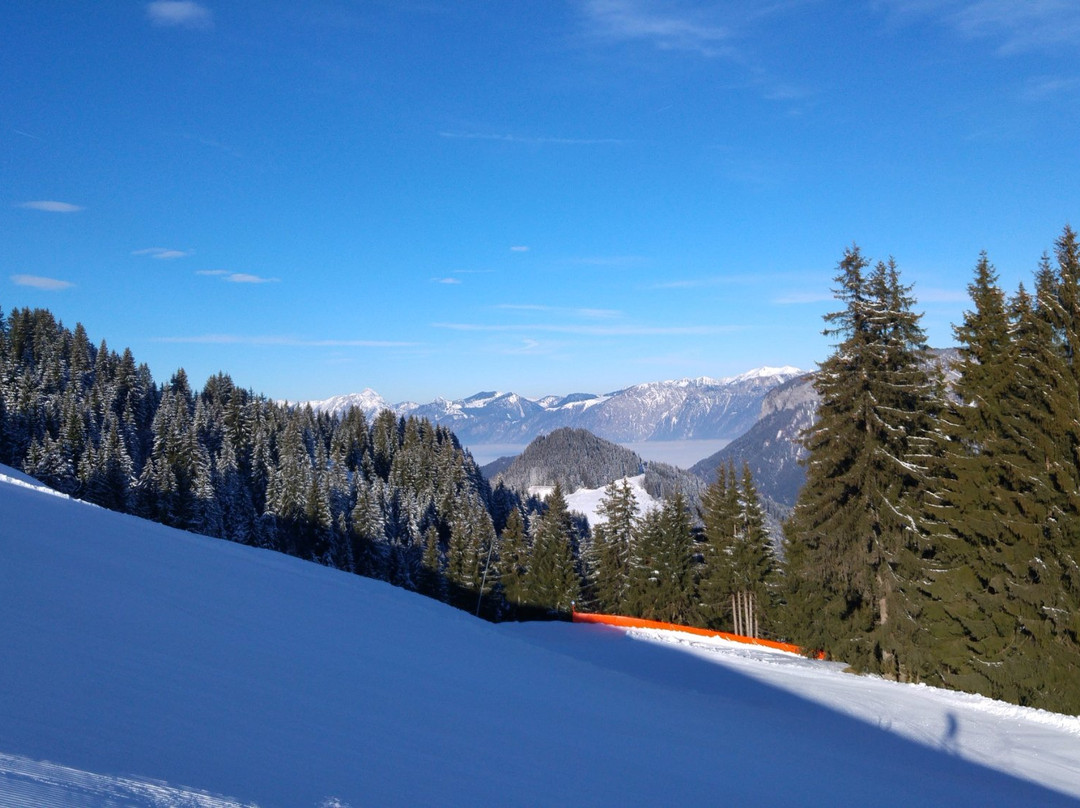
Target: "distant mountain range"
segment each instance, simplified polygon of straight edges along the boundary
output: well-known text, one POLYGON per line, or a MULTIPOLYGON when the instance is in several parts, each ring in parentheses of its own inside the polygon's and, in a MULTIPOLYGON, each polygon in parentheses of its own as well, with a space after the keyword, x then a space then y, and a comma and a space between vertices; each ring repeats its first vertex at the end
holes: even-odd
POLYGON ((440 398, 428 404, 405 403, 391 404, 373 390, 308 403, 316 411, 340 414, 352 407, 361 409, 369 418, 386 408, 400 415, 415 415, 451 429, 464 444, 527 444, 537 437, 563 427, 582 428, 604 439, 617 442, 636 442, 652 440, 733 439, 747 432, 759 419, 764 398, 774 388, 804 372, 794 367, 762 367, 730 378, 714 379, 708 377, 645 383, 602 395, 584 393, 529 399, 514 393, 482 392, 465 399, 451 401, 440 398))

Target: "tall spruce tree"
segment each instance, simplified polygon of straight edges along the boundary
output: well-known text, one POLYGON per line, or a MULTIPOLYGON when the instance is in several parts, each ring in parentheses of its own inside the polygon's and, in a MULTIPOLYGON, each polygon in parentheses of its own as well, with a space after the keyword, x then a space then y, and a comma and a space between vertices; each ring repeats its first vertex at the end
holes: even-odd
POLYGON ((595 606, 599 611, 618 614, 624 610, 627 602, 634 538, 638 517, 638 506, 636 497, 627 479, 608 484, 605 494, 598 507, 598 515, 603 521, 596 525, 593 531, 592 558, 590 565, 591 588, 595 606))
POLYGON ((701 513, 703 541, 701 552, 702 559, 698 574, 697 588, 698 616, 704 625, 719 630, 732 630, 731 600, 734 589, 734 577, 732 569, 732 558, 738 531, 738 493, 732 464, 720 464, 716 471, 716 479, 708 486, 701 499, 701 513))
POLYGON ((513 507, 509 511, 499 544, 498 570, 502 591, 511 616, 516 616, 519 609, 527 600, 527 576, 530 560, 525 523, 519 507, 513 507))
POLYGON ((809 453, 807 480, 786 528, 789 629, 804 645, 825 650, 855 666, 903 679, 920 677, 915 639, 918 629, 924 533, 915 516, 920 509, 917 501, 925 481, 925 470, 912 458, 927 451, 925 443, 939 396, 927 369, 927 350, 909 288, 901 283, 895 262, 879 263, 867 274, 869 263, 855 246, 844 253, 836 279, 835 296, 845 307, 826 316, 826 335, 841 338, 832 355, 822 363, 814 385, 821 397, 816 421, 803 439, 809 453))
POLYGON ((765 523, 764 512, 748 465, 744 464, 741 484, 733 464, 718 467, 716 480, 710 485, 702 499, 703 544, 697 591, 698 609, 702 620, 711 627, 756 636, 771 629, 774 620, 776 562, 765 523))
POLYGON ((677 491, 659 507, 647 511, 638 522, 638 532, 634 539, 634 553, 626 602, 633 615, 648 619, 686 624, 695 618, 693 576, 694 537, 685 497, 677 491))
POLYGON ((526 601, 528 605, 554 613, 569 614, 573 604, 580 600, 580 582, 576 569, 572 520, 560 485, 557 483, 545 501, 545 513, 530 520, 532 529, 532 554, 525 576, 526 601))

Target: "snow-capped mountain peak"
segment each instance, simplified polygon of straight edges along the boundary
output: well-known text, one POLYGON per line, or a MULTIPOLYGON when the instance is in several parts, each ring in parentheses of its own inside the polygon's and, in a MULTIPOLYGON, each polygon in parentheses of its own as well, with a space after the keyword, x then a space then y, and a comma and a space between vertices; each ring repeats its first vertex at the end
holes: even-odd
POLYGON ((530 399, 513 392, 484 391, 454 402, 439 398, 429 404, 389 406, 374 390, 310 403, 314 409, 340 414, 349 406, 359 406, 370 419, 381 409, 390 408, 400 415, 413 415, 448 425, 466 444, 523 444, 561 427, 583 428, 611 441, 626 441, 735 438, 750 428, 759 416, 762 399, 770 389, 803 372, 793 367, 761 367, 730 378, 701 377, 642 383, 607 394, 581 393, 530 399))

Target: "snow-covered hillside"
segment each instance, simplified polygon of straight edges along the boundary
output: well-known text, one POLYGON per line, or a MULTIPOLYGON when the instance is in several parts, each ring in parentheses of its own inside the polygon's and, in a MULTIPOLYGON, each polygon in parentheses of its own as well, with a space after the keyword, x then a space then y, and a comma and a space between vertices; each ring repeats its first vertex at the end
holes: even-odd
POLYGON ((259 805, 263 806, 398 805, 1066 805, 1080 798, 1080 720, 971 697, 843 674, 838 666, 688 636, 559 623, 491 625, 417 595, 284 556, 179 532, 37 490, 0 469, 0 805, 259 805))
MULTIPOLYGON (((585 516, 590 526, 594 527, 603 520, 599 513, 599 507, 606 494, 606 487, 596 489, 580 488, 565 496, 569 511, 580 513, 585 516)), ((661 502, 650 495, 644 487, 645 474, 624 478, 630 485, 641 513, 663 506, 661 502)), ((553 486, 530 486, 529 493, 545 498, 552 492, 553 486)))

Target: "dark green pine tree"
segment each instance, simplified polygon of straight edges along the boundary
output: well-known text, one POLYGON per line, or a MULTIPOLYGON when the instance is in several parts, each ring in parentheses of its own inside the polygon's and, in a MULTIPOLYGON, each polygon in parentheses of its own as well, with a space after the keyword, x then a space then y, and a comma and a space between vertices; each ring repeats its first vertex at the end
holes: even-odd
POLYGON ((954 475, 941 486, 946 504, 941 557, 931 590, 936 597, 930 615, 939 658, 938 676, 943 683, 1018 703, 1071 711, 1080 710, 1075 632, 1068 622, 1075 619, 1075 606, 1069 604, 1068 561, 1063 552, 1077 523, 1075 467, 1068 455, 1079 427, 1077 386, 1069 368, 1058 280, 1045 257, 1036 278, 1034 299, 1021 287, 1008 306, 1009 336, 1000 360, 987 359, 987 366, 968 376, 985 382, 982 391, 964 384, 965 394, 973 396, 970 407, 985 410, 979 417, 969 414, 967 423, 986 426, 981 433, 975 427, 959 445, 968 449, 952 463, 954 475))
POLYGON ((452 601, 461 608, 472 611, 476 609, 480 597, 489 595, 495 581, 489 570, 495 536, 489 514, 475 496, 470 495, 461 497, 454 509, 447 552, 446 579, 452 590, 452 601))
POLYGON ((437 528, 433 525, 429 525, 424 534, 424 547, 422 559, 422 568, 418 582, 418 591, 427 596, 443 601, 447 600, 447 584, 443 569, 443 560, 437 528))
POLYGON ((685 496, 677 491, 666 500, 661 511, 661 538, 660 551, 657 556, 660 588, 658 619, 669 622, 685 624, 693 620, 693 573, 692 569, 694 549, 693 531, 685 496))
POLYGON ((544 513, 531 519, 532 535, 532 552, 525 575, 526 605, 552 613, 568 615, 573 605, 580 599, 580 581, 577 573, 573 548, 573 527, 566 500, 560 485, 557 483, 545 501, 546 508, 544 513))
POLYGON ((356 480, 356 491, 355 504, 350 516, 352 547, 352 555, 357 573, 374 578, 381 578, 386 573, 387 549, 385 541, 386 517, 383 501, 383 493, 384 483, 376 477, 372 482, 360 477, 356 480))
POLYGON ((501 535, 499 545, 498 573, 504 598, 512 616, 516 616, 519 609, 527 601, 527 579, 530 560, 530 552, 524 520, 519 507, 512 507, 506 519, 506 525, 501 535))
POLYGON ((744 464, 739 496, 738 531, 732 554, 733 610, 739 618, 735 625, 736 633, 757 637, 772 632, 775 621, 776 592, 775 587, 776 564, 769 535, 765 525, 765 516, 748 464, 744 464))
POLYGON ((970 690, 980 689, 968 672, 974 659, 990 660, 999 656, 1006 643, 998 618, 1000 607, 987 587, 988 575, 980 560, 982 549, 1001 541, 1005 523, 1013 519, 1012 497, 1001 490, 1005 437, 1015 427, 1007 410, 1014 397, 1016 360, 1008 307, 995 270, 985 252, 980 255, 968 290, 973 306, 954 329, 960 359, 952 367, 957 376, 952 387, 953 397, 943 403, 938 423, 936 455, 930 464, 932 481, 925 501, 927 524, 931 525, 933 560, 929 563, 922 624, 931 639, 934 666, 926 678, 970 690))
POLYGON ((603 520, 593 529, 592 557, 590 565, 590 579, 594 608, 601 612, 620 614, 625 608, 628 597, 633 544, 639 510, 637 501, 628 479, 610 483, 598 508, 598 514, 603 520))
POLYGON ((685 498, 681 492, 676 492, 660 508, 647 511, 639 521, 639 531, 634 541, 635 550, 627 603, 634 615, 647 619, 686 624, 695 618, 693 582, 693 533, 685 498))
POLYGON ((809 453, 807 479, 786 529, 789 632, 806 647, 821 648, 857 667, 906 680, 920 677, 923 661, 917 648, 922 565, 926 549, 925 529, 918 521, 927 471, 915 460, 928 454, 927 442, 940 394, 926 367, 928 357, 909 287, 902 285, 894 262, 880 263, 867 275, 868 262, 855 247, 847 251, 840 263, 835 294, 845 308, 826 316, 827 335, 841 338, 832 355, 821 365, 814 384, 821 398, 816 421, 803 439, 809 453))
POLYGON ((628 590, 625 603, 625 610, 631 616, 657 620, 662 611, 661 581, 663 576, 661 565, 663 538, 663 529, 662 509, 651 508, 644 511, 637 522, 633 543, 633 551, 628 590))
POLYGON ((701 514, 704 540, 701 548, 702 562, 698 572, 697 590, 698 619, 706 626, 719 630, 733 630, 732 596, 735 586, 732 562, 739 526, 739 499, 735 476, 734 465, 717 466, 717 477, 707 488, 701 499, 701 514))

